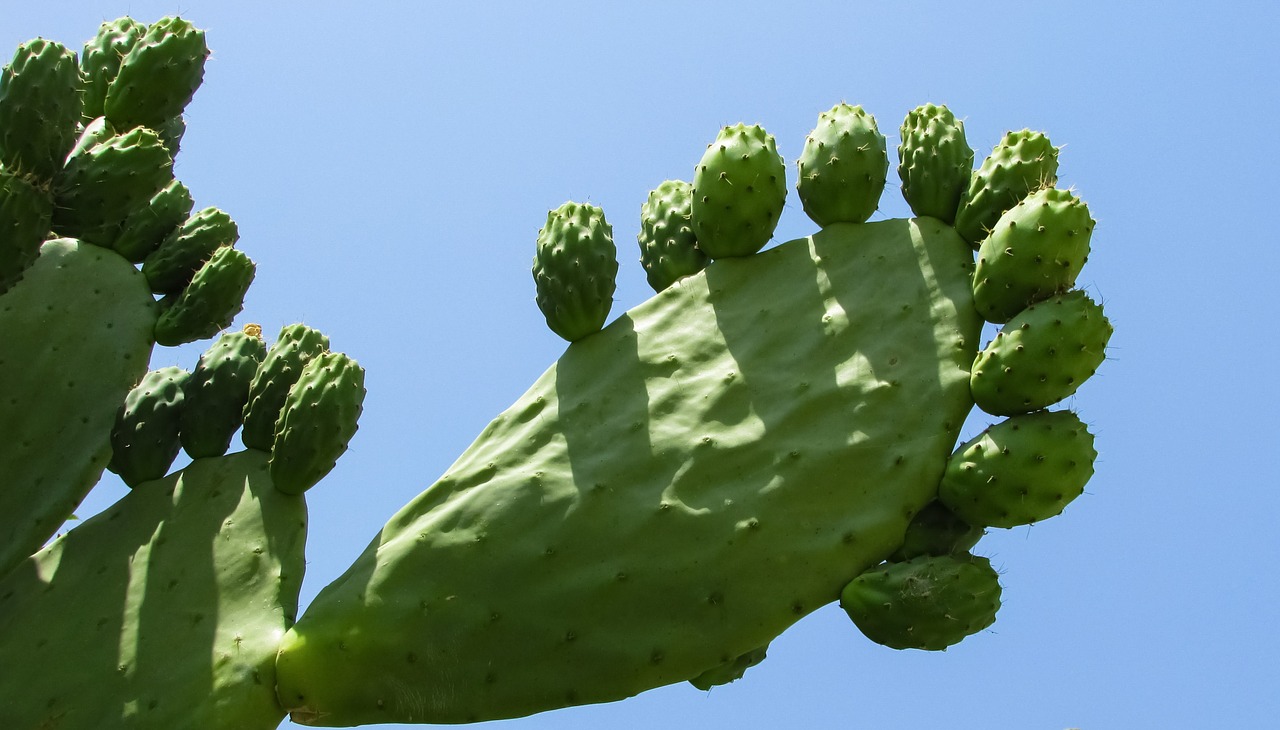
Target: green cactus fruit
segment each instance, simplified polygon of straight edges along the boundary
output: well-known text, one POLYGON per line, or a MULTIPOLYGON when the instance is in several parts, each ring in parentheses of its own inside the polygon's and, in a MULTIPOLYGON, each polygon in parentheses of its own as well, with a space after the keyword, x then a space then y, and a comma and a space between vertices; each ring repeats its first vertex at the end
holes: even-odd
POLYGON ((242 309, 244 298, 255 276, 256 266, 246 254, 229 246, 224 246, 216 251, 210 259, 200 268, 175 302, 163 311, 156 323, 155 338, 157 345, 174 346, 211 337, 229 326, 242 309))
POLYGON ((1034 523, 1060 514, 1067 504, 1082 493, 1084 486, 1092 475, 1095 457, 1094 438, 1076 415, 1069 411, 1041 411, 1015 416, 991 427, 959 448, 950 459, 939 489, 939 499, 958 516, 970 524, 1005 528, 1034 523))
POLYGON ((329 338, 319 331, 301 324, 284 326, 251 381, 249 397, 244 413, 242 439, 245 446, 270 453, 275 440, 276 427, 290 390, 297 381, 308 361, 329 350, 329 338))
POLYGON ((935 217, 949 224, 954 223, 961 196, 967 188, 973 174, 974 152, 966 140, 963 123, 944 105, 925 104, 909 112, 900 128, 899 163, 898 168, 902 193, 915 215, 935 217))
POLYGON ((696 169, 693 183, 691 213, 692 228, 701 250, 711 259, 749 255, 760 251, 772 237, 782 212, 787 194, 784 163, 773 137, 758 125, 740 125, 724 127, 713 143, 709 145, 696 169))
POLYGON ((837 600, 845 584, 898 548, 911 516, 935 498, 945 463, 972 405, 967 382, 982 323, 971 305, 972 252, 951 228, 932 218, 837 225, 754 256, 721 260, 625 313, 594 336, 573 345, 510 409, 499 415, 445 474, 391 519, 347 573, 323 590, 283 642, 276 672, 281 700, 299 722, 339 726, 375 722, 445 723, 519 716, 566 705, 617 700, 657 686, 689 680, 765 645, 804 615, 837 600))
POLYGON ((179 436, 183 448, 191 458, 213 457, 225 454, 235 433, 242 424, 244 408, 248 400, 250 383, 266 353, 266 347, 260 335, 260 330, 247 330, 223 334, 211 347, 202 354, 184 389, 184 406, 179 415, 179 436))
POLYGON ((124 257, 134 263, 141 263, 162 244, 164 240, 187 220, 193 208, 193 199, 187 187, 175 178, 151 198, 149 204, 136 208, 124 221, 112 247, 124 257))
POLYGON ((0 492, 0 574, 39 549, 62 525, 99 477, 112 452, 108 436, 121 402, 146 371, 151 348, 156 306, 140 273, 120 257, 102 248, 57 238, 42 245, 39 257, 18 283, 0 297, 0 420, 9 435, 0 442, 0 470, 4 484, 0 492))
POLYGON ((742 678, 747 670, 763 661, 766 657, 768 645, 758 648, 734 658, 728 659, 720 665, 708 670, 689 680, 690 684, 702 691, 708 691, 713 687, 727 684, 742 678))
POLYGON ((97 145, 107 141, 118 134, 115 129, 104 117, 98 117, 87 122, 79 131, 79 136, 68 155, 68 159, 82 154, 97 145))
POLYGON ((976 249, 994 227, 1002 214, 1032 192, 1057 184, 1058 151, 1044 134, 1025 130, 1007 132, 971 178, 961 197, 955 220, 955 226, 960 235, 976 249))
POLYGON ((976 404, 986 412, 998 415, 1012 415, 1037 411, 1073 395, 1079 386, 1094 374, 1105 358, 1105 349, 1113 330, 1102 309, 1083 292, 1076 290, 1031 305, 1011 319, 979 355, 973 366, 971 388, 976 404))
POLYGON ((1047 188, 1033 193, 1002 215, 991 234, 981 245, 974 277, 975 307, 989 322, 1005 323, 1029 304, 1072 288, 1088 257, 1094 223, 1085 204, 1069 191, 1047 188))
POLYGON ((0 167, 0 295, 12 287, 38 258, 41 245, 49 233, 53 204, 52 199, 48 192, 40 189, 24 179, 0 167))
POLYGON ((116 76, 108 88, 104 103, 104 115, 122 130, 142 125, 158 129, 168 121, 180 115, 203 80, 204 66, 209 53, 204 33, 182 18, 166 17, 150 25, 143 36, 122 60, 116 76))
POLYGON ((0 687, 0 714, 7 728, 57 728, 61 730, 100 730, 104 728, 164 728, 168 730, 274 730, 285 716, 275 697, 275 658, 280 637, 295 617, 303 572, 307 515, 304 500, 280 493, 271 483, 264 453, 250 451, 214 459, 202 459, 161 480, 140 484, 104 512, 87 519, 0 579, 0 666, 23 669, 6 672, 0 687))
POLYGON ((912 520, 905 533, 902 546, 889 557, 889 561, 900 562, 923 556, 959 555, 970 551, 984 535, 984 528, 964 522, 939 501, 934 501, 925 506, 912 520))
POLYGON ((841 605, 862 633, 876 643, 895 649, 943 650, 992 625, 1000 605, 1001 590, 997 575, 987 559, 973 556, 947 556, 920 556, 905 562, 885 563, 857 577, 841 592, 841 605))
POLYGON ((599 330, 606 320, 612 306, 618 266, 612 228, 607 222, 601 209, 592 205, 568 202, 548 213, 546 224, 539 232, 532 271, 536 286, 536 301, 552 331, 570 342, 577 341, 599 330))
POLYGON ((191 215, 181 226, 169 233, 160 246, 145 258, 142 269, 155 294, 173 294, 181 292, 192 279, 195 273, 219 248, 233 246, 239 239, 238 226, 226 212, 214 207, 207 207, 191 215))
POLYGON ((323 353, 308 362, 288 394, 278 422, 270 460, 271 477, 276 487, 287 494, 303 494, 330 472, 356 432, 365 394, 363 368, 344 353, 323 353))
POLYGON ((138 128, 95 145, 82 153, 69 158, 55 189, 54 231, 62 236, 76 238, 109 248, 119 233, 121 225, 133 211, 148 204, 153 196, 173 179, 172 160, 156 133, 148 129, 138 128))
POLYGON ((82 108, 80 75, 75 53, 59 43, 37 38, 19 46, 11 62, 0 73, 0 162, 13 174, 31 177, 48 185, 58 173, 75 141, 82 108))
POLYGON ((836 223, 863 223, 876 211, 886 182, 888 163, 885 138, 879 131, 874 118, 861 107, 841 103, 820 115, 816 127, 807 137, 798 164, 797 190, 806 214, 821 227, 836 223))
POLYGON ((128 17, 123 17, 116 20, 102 23, 95 37, 86 42, 81 55, 80 64, 83 81, 83 115, 86 121, 103 116, 107 90, 119 71, 122 61, 145 34, 146 26, 128 17))
POLYGON ((648 284, 657 292, 665 289, 679 279, 699 272, 708 264, 708 258, 698 247, 690 223, 692 186, 685 181, 667 180, 650 192, 641 210, 641 225, 638 239, 641 255, 640 261, 646 272, 648 284))
POLYGON ((107 468, 118 475, 129 487, 165 476, 180 450, 179 421, 184 399, 184 387, 190 376, 189 372, 174 366, 149 372, 129 393, 119 411, 111 431, 112 454, 107 468))

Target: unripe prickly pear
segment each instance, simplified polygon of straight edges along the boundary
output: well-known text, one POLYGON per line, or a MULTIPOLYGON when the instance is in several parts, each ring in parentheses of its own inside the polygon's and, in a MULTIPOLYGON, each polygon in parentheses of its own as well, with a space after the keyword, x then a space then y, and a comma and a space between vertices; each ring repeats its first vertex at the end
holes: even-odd
POLYGON ((826 226, 835 223, 863 223, 876 211, 885 184, 888 167, 885 137, 879 132, 874 118, 860 107, 841 103, 819 116, 817 126, 808 136, 798 162, 797 189, 805 212, 817 225, 826 226))
POLYGON ((319 331, 302 324, 284 326, 254 376, 250 386, 249 397, 245 407, 242 440, 247 447, 270 452, 275 438, 276 425, 289 392, 310 360, 328 350, 330 339, 319 331))
POLYGON ((766 657, 768 644, 731 659, 727 659, 725 663, 708 670, 689 680, 690 684, 702 691, 709 691, 712 687, 728 684, 741 678, 747 670, 763 661, 766 657))
POLYGON ((945 105, 924 104, 909 112, 900 128, 899 162, 898 169, 903 194, 915 215, 935 217, 949 224, 954 223, 961 196, 969 184, 973 171, 974 154, 965 137, 964 126, 945 105))
POLYGON ((905 534, 902 546, 889 557, 890 561, 899 562, 922 556, 960 555, 969 552, 984 534, 982 527, 969 524, 958 517, 937 500, 925 506, 911 521, 905 534))
POLYGON ((1094 223, 1085 204, 1068 191, 1046 188, 1032 193, 1001 216, 991 233, 981 244, 974 274, 974 305, 984 318, 993 323, 1004 323, 1031 303, 1071 289, 1088 256, 1094 223))
POLYGON ((146 32, 146 26, 128 17, 123 17, 116 20, 102 23, 95 37, 86 42, 81 55, 80 64, 84 90, 83 101, 83 114, 86 121, 103 116, 107 90, 119 71, 121 63, 146 32))
POLYGON ((219 248, 233 246, 239 238, 238 226, 226 212, 214 207, 207 207, 193 214, 178 228, 169 233, 160 246, 144 259, 142 270, 154 292, 158 294, 175 294, 181 292, 191 280, 195 273, 219 248))
POLYGON ((1102 309, 1083 292, 1077 290, 1033 304, 1012 318, 978 356, 972 369, 971 388, 975 403, 986 412, 998 415, 1011 415, 1039 410, 1071 396, 1083 382, 1092 376, 1104 359, 1112 328, 1102 309))
POLYGON ((62 166, 75 141, 82 108, 80 76, 75 53, 60 44, 38 38, 19 46, 11 62, 0 73, 0 161, 12 174, 29 175, 46 184, 52 181, 62 166))
POLYGON ((68 155, 68 159, 83 154, 97 145, 109 140, 117 135, 117 130, 102 116, 87 121, 79 131, 79 136, 68 155))
POLYGON ((95 145, 82 153, 69 158, 55 190, 54 231, 63 236, 78 238, 97 245, 110 247, 128 215, 138 208, 145 206, 155 194, 169 184, 173 178, 171 157, 154 131, 142 127, 95 145))
POLYGON ((184 387, 190 373, 178 367, 168 367, 149 372, 128 395, 118 414, 111 435, 112 454, 108 467, 130 486, 164 477, 180 450, 179 431, 179 415, 183 407, 184 387))
POLYGON ((226 245, 217 251, 197 272, 177 300, 163 312, 157 321, 154 335, 158 345, 174 346, 213 336, 230 325, 235 316, 241 311, 244 297, 256 273, 255 264, 243 252, 226 245))
POLYGON ((1032 192, 1057 184, 1058 151, 1042 133, 1025 130, 1007 133, 973 175, 961 198, 955 220, 955 227, 958 233, 976 249, 1003 213, 1032 192))
POLYGON ((158 129, 169 120, 181 114, 202 81, 205 61, 209 54, 204 33, 182 18, 166 17, 149 26, 122 61, 115 78, 109 86, 104 103, 104 115, 122 130, 142 125, 158 129))
POLYGON ((648 282, 655 292, 663 290, 679 279, 701 271, 708 264, 708 258, 698 247, 690 222, 692 185, 683 181, 669 180, 662 183, 650 193, 641 211, 641 225, 638 238, 641 254, 640 260, 646 272, 648 282))
POLYGON ((289 392, 276 427, 275 439, 271 449, 270 472, 275 487, 286 494, 303 494, 331 471, 357 429, 365 393, 363 368, 343 353, 324 353, 309 361, 289 392))
POLYGON ((781 215, 786 196, 785 165, 773 137, 758 125, 724 127, 714 142, 709 145, 695 171, 692 194, 691 223, 700 249, 711 259, 754 254, 762 249, 771 238, 781 215))
POLYGON ((1082 493, 1084 486, 1092 475, 1096 454, 1093 437, 1075 414, 1069 411, 1041 411, 1015 416, 993 426, 963 445, 951 456, 939 488, 939 499, 958 516, 971 524, 1006 528, 1038 522, 1060 514, 1067 504, 1082 493))
POLYGON ((607 222, 601 209, 592 205, 567 202, 549 213, 545 225, 539 232, 532 272, 536 285, 536 301, 550 328, 558 335, 571 342, 576 341, 601 329, 607 318, 613 302, 618 264, 611 226, 607 222))
POLYGON ((923 556, 905 562, 885 563, 858 576, 841 593, 841 605, 860 630, 872 641, 896 649, 944 650, 992 624, 999 608, 1001 591, 997 575, 985 557, 923 556))
POLYGON ((37 188, 27 181, 0 167, 0 294, 8 290, 38 258, 41 244, 48 235, 53 205, 52 199, 48 192, 37 188))
POLYGON ((165 238, 180 227, 188 218, 193 207, 193 201, 190 191, 182 182, 174 179, 152 197, 149 203, 136 209, 126 218, 112 247, 125 258, 134 263, 140 263, 161 245, 165 238))
POLYGON ((266 347, 261 336, 242 331, 223 334, 201 357, 184 390, 185 407, 181 411, 179 433, 183 449, 193 458, 220 456, 225 453, 235 432, 242 424, 244 408, 248 400, 250 383, 266 353, 266 347))

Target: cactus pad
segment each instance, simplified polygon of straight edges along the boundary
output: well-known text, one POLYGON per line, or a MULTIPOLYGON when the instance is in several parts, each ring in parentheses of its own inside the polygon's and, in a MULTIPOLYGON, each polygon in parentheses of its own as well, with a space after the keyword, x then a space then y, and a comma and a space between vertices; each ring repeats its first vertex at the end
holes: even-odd
POLYGON ((344 353, 324 353, 309 361, 289 392, 277 423, 270 464, 271 474, 276 487, 287 494, 302 494, 321 480, 334 466, 356 432, 365 394, 364 369, 344 353))
POLYGON ((899 562, 922 556, 956 555, 966 553, 973 548, 984 534, 982 527, 969 524, 958 517, 939 501, 934 501, 924 507, 912 520, 908 527, 901 547, 890 556, 889 560, 899 562))
POLYGON ((247 403, 245 407, 242 440, 247 447, 267 452, 271 450, 275 439, 276 427, 289 392, 310 360, 328 350, 330 340, 319 331, 301 324, 292 324, 283 328, 252 379, 247 403))
POLYGON ((758 125, 737 124, 722 129, 713 143, 709 145, 695 171, 691 207, 691 223, 699 248, 710 258, 746 256, 760 251, 772 237, 781 215, 787 194, 784 163, 773 137, 758 125))
POLYGON ((611 226, 607 222, 601 209, 592 205, 567 202, 549 213, 546 223, 539 232, 532 271, 536 287, 536 301, 550 328, 561 337, 572 342, 598 331, 606 321, 613 302, 618 264, 611 226))
POLYGON ((20 279, 24 271, 33 264, 39 255, 40 247, 49 232, 53 203, 50 195, 21 177, 12 174, 0 167, 0 295, 20 279))
POLYGON ((38 38, 19 46, 12 60, 0 73, 0 161, 11 173, 30 176, 44 185, 49 185, 61 168, 76 139, 76 127, 81 117, 81 81, 75 53, 60 44, 38 38))
POLYGON ((641 253, 640 261, 646 272, 649 285, 656 291, 661 291, 679 279, 701 271, 709 260, 699 248, 691 227, 691 204, 692 186, 685 181, 667 180, 649 193, 641 211, 641 223, 638 241, 641 253))
POLYGON ((230 325, 235 316, 241 311, 244 297, 255 276, 256 266, 245 253, 225 245, 216 251, 200 268, 175 302, 162 313, 156 324, 155 338, 158 345, 173 346, 213 336, 230 325))
POLYGON ((143 125, 158 129, 171 119, 181 114, 202 82, 205 62, 209 54, 204 33, 182 18, 166 17, 150 25, 141 39, 136 42, 121 62, 115 78, 110 84, 104 102, 104 115, 121 130, 143 125))
POLYGON ((821 114, 816 127, 807 137, 798 164, 797 190, 806 214, 821 227, 837 222, 864 223, 876 210, 885 185, 888 166, 885 137, 879 132, 874 118, 860 107, 842 103, 821 114))
POLYGON ((95 145, 68 159, 65 170, 57 182, 53 228, 59 235, 77 238, 110 248, 127 216, 136 209, 147 205, 153 196, 173 179, 172 159, 154 131, 138 128, 95 145))
POLYGON ((140 263, 150 254, 157 249, 169 234, 176 230, 188 219, 193 207, 191 193, 183 183, 175 179, 156 193, 148 204, 140 207, 131 212, 122 224, 122 228, 113 245, 114 249, 131 262, 140 263))
POLYGON ((1003 213, 1032 192, 1056 184, 1058 165, 1058 151, 1042 133, 1025 130, 1007 133, 973 174, 961 197, 955 220, 955 227, 959 234, 977 248, 1003 213))
POLYGON ((193 458, 220 456, 226 452, 233 436, 242 424, 244 407, 248 400, 250 383, 266 353, 266 348, 259 331, 256 335, 245 331, 224 334, 202 355, 184 390, 185 407, 180 414, 179 435, 184 450, 193 458))
POLYGON ((927 104, 913 109, 904 120, 900 128, 899 163, 898 168, 902 193, 915 215, 935 217, 949 224, 954 222, 961 197, 968 186, 973 172, 974 152, 966 140, 963 125, 946 106, 927 104))
POLYGON ((131 390, 119 412, 111 432, 112 456, 107 467, 131 487, 143 482, 163 478, 180 450, 179 419, 183 407, 184 387, 191 373, 177 367, 167 367, 149 373, 131 390))
POLYGON ((105 100, 109 86, 118 74, 121 63, 146 32, 146 26, 128 17, 123 17, 116 20, 102 23, 95 37, 86 42, 82 51, 80 63, 84 89, 83 104, 83 115, 86 120, 103 117, 105 100))
POLYGON ((234 245, 239 239, 238 227, 229 214, 217 208, 207 207, 191 215, 182 225, 167 236, 157 249, 147 256, 143 263, 142 271, 156 294, 176 294, 182 292, 195 274, 214 254, 220 248, 234 245))

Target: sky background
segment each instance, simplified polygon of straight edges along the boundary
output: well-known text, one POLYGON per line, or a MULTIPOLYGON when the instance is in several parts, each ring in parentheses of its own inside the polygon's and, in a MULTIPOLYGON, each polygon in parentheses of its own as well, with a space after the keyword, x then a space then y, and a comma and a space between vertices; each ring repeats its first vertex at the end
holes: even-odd
MULTIPOLYGON (((38 35, 78 48, 104 21, 128 14, 147 23, 178 12, 206 30, 212 53, 175 169, 201 206, 216 205, 232 214, 259 273, 236 325, 257 321, 272 339, 282 325, 302 321, 321 329, 366 368, 368 393, 360 430, 332 475, 309 494, 311 533, 304 605, 355 558, 390 515, 440 475, 493 417, 513 402, 565 349, 535 307, 529 270, 536 235, 549 210, 570 199, 600 205, 612 224, 621 262, 614 316, 649 297, 635 242, 641 203, 658 182, 690 178, 704 147, 725 123, 760 123, 776 137, 793 185, 795 160, 819 113, 845 100, 875 114, 892 150, 903 115, 922 102, 944 103, 965 120, 968 140, 981 160, 1007 129, 1043 129, 1062 148, 1059 187, 1074 187, 1097 219, 1092 256, 1079 282, 1103 302, 1116 328, 1107 363, 1071 402, 1098 437, 1097 475, 1063 516, 1032 527, 993 531, 975 549, 1003 572, 1004 604, 995 626, 944 653, 898 652, 867 642, 835 605, 813 613, 772 643, 768 659, 737 683, 704 693, 682 684, 607 705, 569 709, 492 725, 514 728, 666 727, 1021 728, 1272 728, 1280 710, 1277 686, 1280 406, 1277 378, 1280 253, 1276 232, 1277 11, 1270 2, 536 3, 125 1, 5 2, 0 14, 0 42, 6 49, 38 35)), ((776 241, 813 233, 792 189, 776 241)), ((890 179, 875 219, 907 216, 891 158, 890 179)), ((202 345, 157 350, 152 366, 194 366, 202 345)), ((125 491, 109 474, 81 513, 102 509, 125 491)), ((978 418, 968 434, 997 419, 978 418)))

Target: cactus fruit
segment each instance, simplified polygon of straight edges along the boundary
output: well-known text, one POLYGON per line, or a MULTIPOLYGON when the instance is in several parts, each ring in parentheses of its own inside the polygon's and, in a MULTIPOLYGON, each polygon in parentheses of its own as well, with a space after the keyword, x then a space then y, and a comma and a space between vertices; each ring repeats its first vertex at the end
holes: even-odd
POLYGON ((69 159, 56 187, 53 228, 59 235, 77 238, 102 246, 110 247, 127 217, 136 209, 147 205, 153 196, 173 179, 172 159, 155 132, 143 127, 110 138, 69 159))
POLYGON ((38 38, 19 46, 11 62, 0 73, 0 161, 12 174, 30 176, 47 186, 57 174, 76 140, 76 126, 81 117, 81 81, 75 53, 60 44, 38 38))
POLYGON ((175 302, 160 315, 155 328, 155 343, 165 346, 174 346, 210 337, 229 326, 234 318, 242 309, 244 297, 255 275, 256 265, 242 251, 224 245, 200 268, 175 302))
POLYGON ((959 517, 970 524, 1005 528, 1034 523, 1060 514, 1066 505, 1082 493, 1084 485, 1092 475, 1096 454, 1093 436, 1075 414, 1069 411, 1039 411, 1034 413, 1015 416, 991 427, 959 448, 949 460, 939 491, 939 499, 959 517))
POLYGON ((974 153, 966 139, 963 125, 946 106, 926 104, 909 111, 900 128, 899 162, 898 169, 903 195, 915 215, 935 217, 949 224, 954 223, 961 197, 968 186, 973 172, 974 153))
POLYGON ((708 264, 708 258, 698 247, 691 225, 692 185, 684 181, 668 180, 649 193, 641 211, 641 225, 638 238, 641 254, 640 261, 646 272, 649 285, 657 292, 665 289, 679 279, 699 272, 708 264))
POLYGON ((858 576, 841 593, 841 605, 859 629, 872 641, 894 649, 943 650, 993 624, 1000 602, 1001 591, 997 575, 986 558, 948 556, 921 556, 904 562, 885 563, 858 576))
POLYGON ((344 353, 323 353, 309 361, 290 390, 276 425, 275 436, 271 451, 270 472, 276 488, 287 494, 303 494, 332 470, 356 431, 365 393, 363 368, 344 353))
POLYGON ((111 83, 117 76, 121 63, 146 32, 146 26, 128 17, 123 17, 116 20, 102 23, 95 37, 86 42, 81 53, 80 65, 83 82, 83 115, 86 121, 103 117, 105 100, 111 83))
POLYGON ((103 117, 97 117, 84 124, 83 128, 79 128, 79 134, 74 145, 67 156, 68 159, 83 154, 95 146, 107 141, 118 134, 115 128, 103 117))
POLYGON ((879 132, 874 118, 860 107, 841 103, 820 115, 815 129, 807 136, 803 150, 798 160, 797 190, 806 214, 818 225, 826 226, 836 222, 863 223, 876 211, 885 184, 888 167, 885 137, 879 132))
POLYGON ((974 276, 974 300, 979 312, 991 323, 1004 323, 1031 303, 1070 289, 1087 260, 1094 223, 1085 204, 1069 191, 1045 188, 1029 195, 1002 215, 990 234, 981 244, 974 276))
POLYGON ((772 237, 781 215, 787 194, 784 163, 773 137, 758 125, 740 124, 722 129, 713 143, 708 146, 696 169, 692 185, 691 224, 699 247, 710 259, 746 256, 760 251, 772 237))
POLYGON ((767 645, 753 650, 731 659, 727 659, 723 664, 708 670, 688 681, 699 690, 706 691, 713 687, 728 684, 741 678, 747 670, 763 661, 766 657, 767 645))
POLYGON ((1008 132, 973 174, 961 197, 955 220, 955 226, 958 233, 976 248, 993 228, 1002 214, 1032 192, 1056 185, 1058 165, 1058 151, 1042 133, 1025 130, 1008 132))
POLYGON ((939 501, 934 501, 925 506, 912 520, 908 526, 901 546, 889 557, 889 561, 900 562, 923 556, 959 555, 970 551, 985 533, 982 527, 969 524, 958 517, 939 501))
POLYGON ((180 450, 179 421, 184 399, 184 387, 191 373, 177 367, 168 367, 149 372, 130 392, 118 413, 111 434, 112 453, 108 468, 130 486, 164 477, 180 450))
POLYGON ((317 330, 302 324, 284 326, 251 381, 248 400, 245 407, 242 440, 247 447, 269 452, 272 448, 275 438, 276 426, 291 388, 298 380, 306 364, 312 359, 327 351, 330 343, 328 337, 317 330))
POLYGON ((0 295, 8 290, 38 258, 41 245, 49 232, 53 203, 49 193, 38 188, 23 178, 12 174, 0 166, 0 295))
POLYGON ((250 383, 266 353, 266 347, 261 337, 259 327, 254 334, 247 329, 243 331, 223 334, 200 358, 184 390, 185 405, 180 414, 179 434, 183 449, 193 458, 221 456, 228 450, 233 435, 242 425, 244 407, 248 400, 250 383))
POLYGON ((133 263, 140 263, 160 246, 166 237, 185 222, 193 209, 191 193, 183 183, 175 179, 156 193, 148 204, 135 209, 124 221, 112 248, 133 263))
POLYGON ((1076 290, 1031 305, 1011 319, 979 355, 972 368, 971 389, 977 407, 996 415, 1013 415, 1042 409, 1072 395, 1083 382, 1093 375, 1105 358, 1105 349, 1113 330, 1100 305, 1093 302, 1084 292, 1076 290))
POLYGON ((552 331, 572 343, 597 331, 604 325, 613 303, 618 265, 612 230, 600 208, 591 205, 568 202, 548 213, 546 224, 539 232, 532 271, 536 286, 536 301, 552 331))
POLYGON ((142 271, 156 294, 176 294, 181 292, 191 280, 197 270, 220 248, 234 245, 239 239, 238 226, 226 212, 214 207, 207 207, 193 214, 178 228, 172 231, 156 249, 144 259, 142 271))
POLYGON ((121 62, 116 76, 110 84, 104 102, 104 115, 121 130, 144 125, 158 130, 183 111, 202 82, 205 62, 209 54, 204 33, 182 18, 166 17, 150 25, 121 62))

